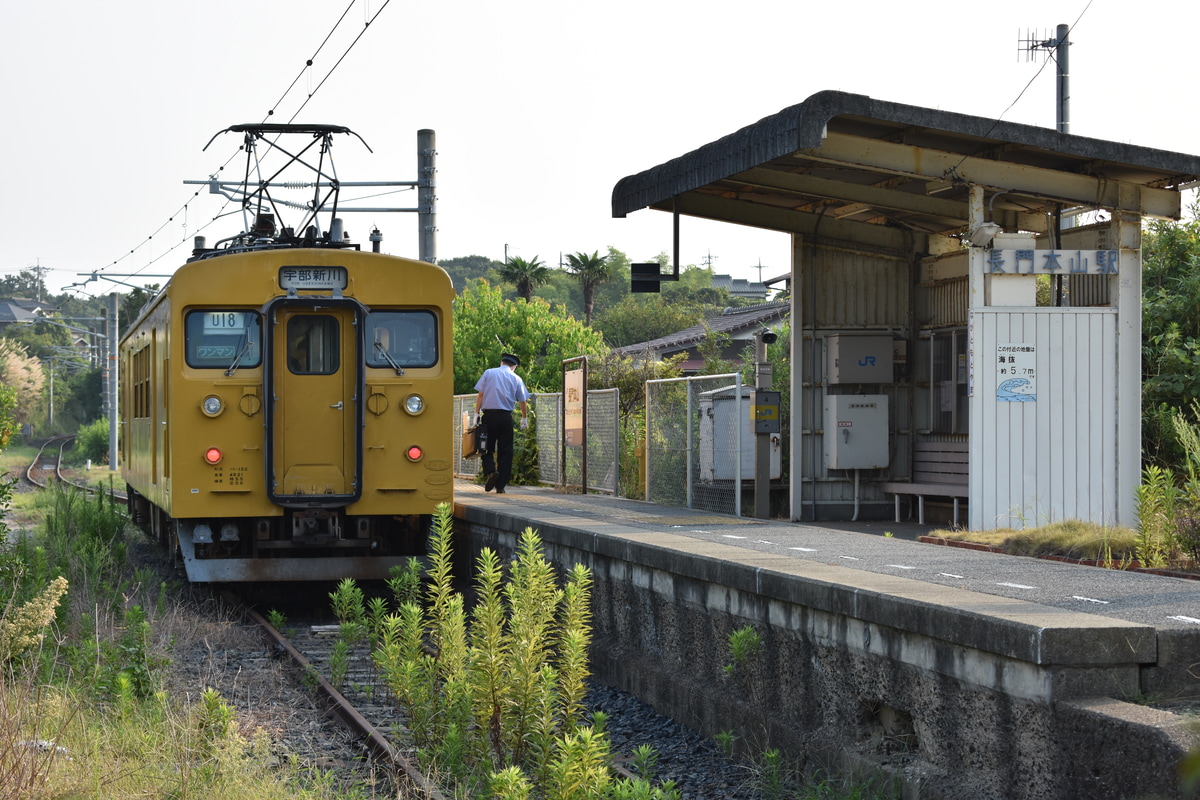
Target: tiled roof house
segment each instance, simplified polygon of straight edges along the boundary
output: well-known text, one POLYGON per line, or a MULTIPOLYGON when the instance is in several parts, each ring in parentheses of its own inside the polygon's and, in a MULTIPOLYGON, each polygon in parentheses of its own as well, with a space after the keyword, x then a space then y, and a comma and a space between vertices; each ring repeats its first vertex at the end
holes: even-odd
POLYGON ((698 348, 710 331, 728 334, 730 338, 722 353, 722 358, 741 363, 744 348, 753 341, 755 332, 763 328, 777 328, 790 317, 790 301, 781 301, 740 308, 729 308, 718 316, 708 319, 705 324, 697 325, 651 341, 615 348, 613 352, 620 355, 658 359, 684 352, 688 354, 687 359, 680 365, 684 374, 698 372, 704 363, 698 348))

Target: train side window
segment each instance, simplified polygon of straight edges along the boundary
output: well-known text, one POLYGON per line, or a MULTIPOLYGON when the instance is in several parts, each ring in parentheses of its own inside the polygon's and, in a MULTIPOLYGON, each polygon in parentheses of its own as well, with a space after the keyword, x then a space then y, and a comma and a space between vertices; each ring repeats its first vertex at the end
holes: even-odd
POLYGON ((368 314, 366 324, 366 365, 372 367, 390 367, 421 368, 434 366, 438 360, 437 316, 431 311, 419 310, 415 311, 374 311, 368 314))
POLYGON ((258 367, 261 362, 261 322, 258 312, 224 309, 189 310, 185 319, 185 348, 186 362, 190 367, 222 369, 258 367))
POLYGON ((337 317, 325 315, 305 315, 291 317, 287 322, 287 359, 289 370, 295 375, 329 375, 337 372, 340 364, 339 351, 339 326, 337 317))

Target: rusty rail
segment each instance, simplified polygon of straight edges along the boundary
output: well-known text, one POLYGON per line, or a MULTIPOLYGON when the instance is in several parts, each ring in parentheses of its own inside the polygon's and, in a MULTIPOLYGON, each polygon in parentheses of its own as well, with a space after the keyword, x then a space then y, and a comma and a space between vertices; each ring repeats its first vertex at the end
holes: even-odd
POLYGON ((317 691, 326 702, 326 714, 337 721, 362 740, 373 754, 389 763, 404 777, 407 787, 428 800, 447 800, 436 785, 431 781, 352 706, 346 698, 324 677, 311 664, 294 646, 259 613, 247 606, 246 613, 264 632, 273 645, 287 654, 295 667, 301 674, 315 680, 317 691))

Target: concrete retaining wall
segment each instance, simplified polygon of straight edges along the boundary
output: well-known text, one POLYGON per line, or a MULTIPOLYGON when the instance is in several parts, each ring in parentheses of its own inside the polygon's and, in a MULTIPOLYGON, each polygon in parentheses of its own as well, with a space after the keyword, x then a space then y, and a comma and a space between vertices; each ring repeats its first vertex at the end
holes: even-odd
POLYGON ((709 736, 732 730, 749 751, 778 746, 809 767, 880 769, 903 778, 906 797, 959 799, 1179 797, 1175 765, 1200 739, 1178 715, 1111 699, 1140 696, 1139 673, 1156 662, 1157 640, 1154 628, 1004 598, 747 550, 540 510, 518 518, 499 510, 467 507, 456 505, 464 576, 483 546, 509 556, 526 526, 538 531, 549 559, 564 570, 580 562, 591 569, 594 580, 592 668, 597 680, 636 695, 665 714, 709 736), (729 633, 748 624, 761 633, 765 652, 748 674, 727 675, 729 633))

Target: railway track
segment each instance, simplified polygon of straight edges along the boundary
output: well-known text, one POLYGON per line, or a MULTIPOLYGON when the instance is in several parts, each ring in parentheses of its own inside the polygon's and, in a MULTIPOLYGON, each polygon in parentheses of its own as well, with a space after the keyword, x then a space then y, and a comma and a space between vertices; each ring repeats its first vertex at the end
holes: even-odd
MULTIPOLYGON (((378 764, 387 767, 401 796, 426 800, 445 800, 446 796, 437 785, 421 772, 410 752, 400 744, 406 734, 389 690, 375 670, 367 642, 361 642, 339 652, 340 627, 335 624, 323 624, 304 613, 304 618, 280 623, 286 630, 280 631, 257 611, 242 604, 233 595, 226 595, 226 602, 242 605, 246 618, 261 630, 272 652, 289 662, 292 674, 317 696, 326 715, 346 728, 378 764)), ((630 744, 623 759, 619 754, 611 768, 616 776, 631 779, 637 777, 624 763, 632 759, 630 744)), ((659 717, 654 724, 661 728, 666 721, 659 717)))
POLYGON ((53 437, 44 442, 26 470, 25 477, 33 485, 39 488, 45 488, 52 482, 57 482, 75 487, 89 493, 105 492, 115 500, 125 502, 127 498, 126 494, 113 488, 106 489, 88 484, 75 479, 65 472, 63 466, 65 450, 76 441, 73 435, 53 437))
MULTIPOLYGON (((332 655, 333 636, 322 636, 322 630, 337 626, 299 625, 300 633, 289 636, 278 630, 264 617, 252 608, 245 608, 245 614, 262 632, 274 653, 288 660, 296 679, 308 685, 319 697, 326 714, 351 732, 376 761, 390 769, 402 797, 426 800, 445 800, 443 793, 400 748, 393 744, 378 726, 387 725, 394 721, 394 711, 378 703, 372 703, 369 714, 361 710, 326 677, 332 655)), ((359 697, 368 699, 376 692, 385 691, 369 668, 356 670, 354 683, 359 697)), ((354 658, 369 661, 369 656, 359 653, 354 658)))

